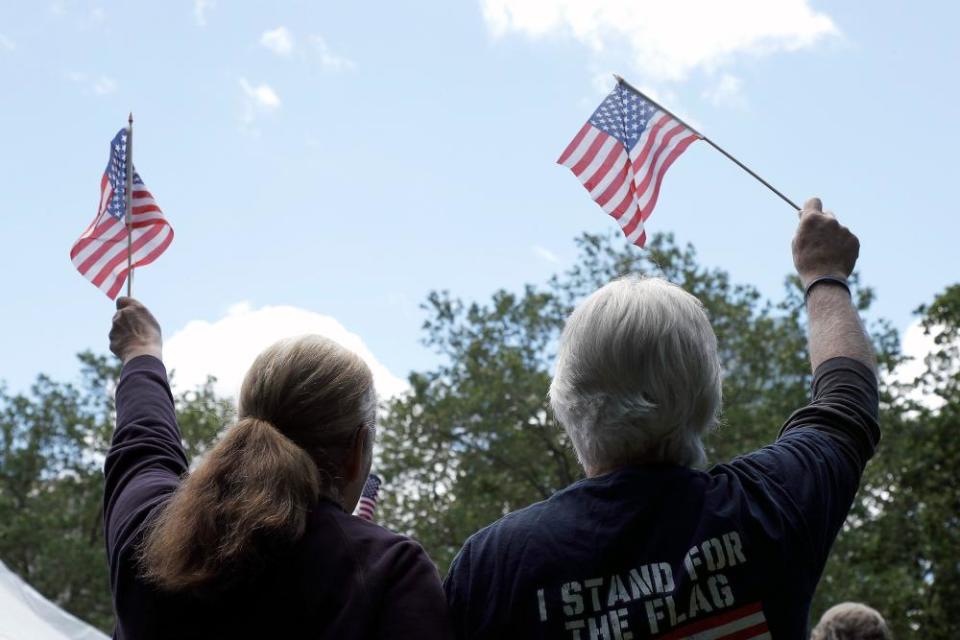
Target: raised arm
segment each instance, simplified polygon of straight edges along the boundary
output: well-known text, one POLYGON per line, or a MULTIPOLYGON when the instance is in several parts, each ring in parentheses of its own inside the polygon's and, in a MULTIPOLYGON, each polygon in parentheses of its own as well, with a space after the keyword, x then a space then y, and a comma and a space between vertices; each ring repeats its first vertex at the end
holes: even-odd
POLYGON ((857 491, 861 475, 880 438, 875 354, 845 284, 856 263, 860 241, 829 212, 823 212, 819 198, 806 202, 793 243, 794 262, 807 294, 810 357, 814 375, 811 400, 788 417, 776 442, 732 463, 732 467, 741 469, 747 486, 757 478, 762 479, 755 491, 786 523, 800 546, 810 549, 813 555, 798 583, 813 591, 831 545, 848 512, 857 491), (766 482, 772 482, 788 500, 768 491, 766 482))
POLYGON ((124 363, 116 391, 116 429, 105 461, 104 520, 106 542, 113 586, 121 559, 135 541, 143 523, 152 510, 178 486, 181 475, 187 471, 187 461, 183 450, 172 397, 161 358, 162 344, 159 324, 145 306, 130 298, 120 298, 110 334, 110 348, 124 363))
POLYGON ((800 222, 793 241, 794 262, 802 283, 807 292, 807 307, 809 319, 809 346, 812 370, 816 371, 820 364, 835 357, 846 357, 859 361, 872 371, 876 370, 876 359, 872 345, 847 289, 837 281, 823 278, 828 277, 846 281, 855 266, 859 253, 859 242, 856 236, 838 222, 831 212, 823 212, 820 198, 810 198, 800 213, 800 222))

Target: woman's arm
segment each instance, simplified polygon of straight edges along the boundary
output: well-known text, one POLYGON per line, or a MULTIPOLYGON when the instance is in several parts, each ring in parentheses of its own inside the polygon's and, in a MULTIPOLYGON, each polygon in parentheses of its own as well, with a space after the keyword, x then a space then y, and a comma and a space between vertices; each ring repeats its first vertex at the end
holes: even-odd
POLYGON ((141 303, 129 298, 120 298, 110 334, 110 349, 125 363, 116 390, 116 427, 105 463, 104 524, 112 584, 115 585, 124 552, 130 550, 148 516, 178 485, 188 466, 176 420, 174 405, 161 355, 162 345, 160 327, 148 310, 141 303))

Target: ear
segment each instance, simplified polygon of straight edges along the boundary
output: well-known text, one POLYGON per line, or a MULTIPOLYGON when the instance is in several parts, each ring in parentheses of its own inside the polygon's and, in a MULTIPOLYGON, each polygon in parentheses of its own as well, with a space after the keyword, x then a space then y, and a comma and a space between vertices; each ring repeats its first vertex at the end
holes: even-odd
POLYGON ((348 455, 346 470, 348 482, 355 480, 365 469, 365 461, 366 443, 368 436, 368 429, 361 425, 358 429, 357 435, 352 448, 348 455))

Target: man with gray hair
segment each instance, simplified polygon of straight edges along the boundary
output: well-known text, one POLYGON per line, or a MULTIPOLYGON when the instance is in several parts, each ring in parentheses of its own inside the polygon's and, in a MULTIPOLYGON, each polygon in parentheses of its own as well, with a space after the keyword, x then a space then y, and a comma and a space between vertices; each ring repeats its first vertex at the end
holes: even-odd
POLYGON ((861 603, 851 602, 845 602, 836 605, 827 610, 811 633, 810 640, 892 640, 893 637, 882 615, 873 608, 861 603))
POLYGON ((805 289, 813 379, 812 400, 789 417, 774 444, 701 472, 703 434, 715 424, 721 401, 721 369, 715 336, 701 302, 678 287, 656 278, 622 278, 603 287, 576 307, 562 334, 550 396, 552 408, 570 437, 587 477, 542 502, 510 514, 471 537, 453 562, 444 585, 458 638, 552 638, 626 640, 644 638, 749 638, 806 639, 810 602, 831 546, 855 496, 863 469, 879 441, 876 363, 872 346, 851 300, 847 279, 858 258, 859 241, 813 198, 805 204, 793 243, 793 259, 805 289))

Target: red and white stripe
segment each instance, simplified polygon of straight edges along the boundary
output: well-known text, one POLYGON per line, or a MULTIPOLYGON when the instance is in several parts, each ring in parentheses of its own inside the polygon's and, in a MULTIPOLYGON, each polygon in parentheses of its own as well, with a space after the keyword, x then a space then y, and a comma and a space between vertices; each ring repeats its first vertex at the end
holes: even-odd
POLYGON ((366 496, 362 496, 359 501, 354 513, 357 516, 371 522, 376 522, 375 518, 376 500, 366 496))
MULTIPOLYGON (((125 221, 111 216, 106 209, 114 192, 105 173, 101 181, 101 198, 97 216, 71 248, 71 259, 78 271, 111 299, 115 299, 126 280, 128 272, 128 236, 125 221)), ((153 197, 142 182, 133 183, 131 205, 132 251, 132 267, 138 267, 150 264, 168 247, 173 238, 173 231, 153 197)))
POLYGON ((660 637, 659 640, 769 640, 771 635, 760 603, 754 603, 737 609, 686 625, 660 637))
POLYGON ((616 138, 587 122, 567 147, 557 162, 571 169, 601 208, 617 221, 630 242, 643 247, 646 240, 644 224, 656 205, 664 174, 671 165, 700 136, 665 112, 657 110, 651 117, 639 140, 630 151, 616 138))

